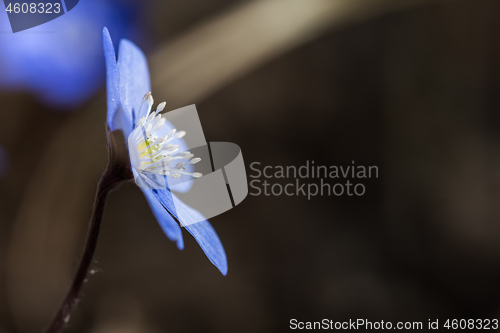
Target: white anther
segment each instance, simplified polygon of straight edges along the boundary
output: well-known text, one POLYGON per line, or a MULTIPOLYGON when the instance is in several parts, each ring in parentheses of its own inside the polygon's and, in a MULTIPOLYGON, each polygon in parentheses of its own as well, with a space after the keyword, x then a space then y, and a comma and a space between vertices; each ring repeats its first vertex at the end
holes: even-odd
POLYGON ((168 138, 172 138, 175 134, 176 133, 176 129, 175 128, 171 130, 167 135, 168 138))
POLYGON ((193 164, 193 165, 201 161, 201 158, 197 157, 192 159, 191 160, 189 163, 189 164, 193 164))
POLYGON ((174 136, 177 138, 183 138, 186 134, 186 132, 184 131, 180 131, 174 136))
POLYGON ((138 127, 142 127, 140 126, 144 125, 145 121, 146 121, 145 117, 141 117, 136 126, 138 127))
POLYGON ((166 102, 163 102, 161 103, 157 106, 156 113, 157 114, 163 111, 166 105, 166 102))
POLYGON ((160 117, 160 118, 155 124, 153 127, 153 131, 156 131, 162 128, 163 125, 165 124, 166 120, 165 118, 161 118, 161 115, 158 115, 157 118, 160 117))

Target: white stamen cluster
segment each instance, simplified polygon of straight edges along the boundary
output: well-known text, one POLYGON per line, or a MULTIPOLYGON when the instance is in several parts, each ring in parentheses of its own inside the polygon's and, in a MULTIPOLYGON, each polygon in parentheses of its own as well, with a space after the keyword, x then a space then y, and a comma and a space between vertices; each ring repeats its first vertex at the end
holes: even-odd
POLYGON ((129 140, 129 147, 130 155, 137 158, 135 168, 139 173, 146 174, 153 174, 169 176, 173 178, 178 178, 182 175, 189 175, 195 178, 199 178, 203 175, 198 172, 189 173, 185 171, 184 165, 195 164, 202 160, 196 157, 188 151, 184 151, 178 152, 180 145, 170 143, 175 139, 179 139, 185 136, 186 132, 174 129, 164 136, 158 136, 158 134, 167 120, 160 115, 166 104, 165 102, 160 103, 155 112, 151 112, 154 101, 151 93, 147 93, 144 97, 138 113, 139 115, 146 102, 148 109, 145 117, 140 118, 136 126, 130 135, 129 140), (180 162, 171 167, 170 164, 175 160, 190 160, 187 162, 180 162))

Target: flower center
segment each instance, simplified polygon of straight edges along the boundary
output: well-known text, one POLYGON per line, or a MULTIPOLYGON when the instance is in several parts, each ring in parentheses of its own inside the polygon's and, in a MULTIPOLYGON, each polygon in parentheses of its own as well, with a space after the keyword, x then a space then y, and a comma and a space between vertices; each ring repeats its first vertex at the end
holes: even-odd
POLYGON ((166 120, 161 113, 165 107, 165 102, 160 103, 155 112, 151 112, 154 100, 151 93, 147 93, 143 99, 138 114, 140 114, 145 102, 147 105, 147 112, 145 117, 140 118, 130 135, 128 140, 129 144, 129 149, 132 165, 140 174, 153 174, 169 176, 173 178, 178 178, 182 175, 188 175, 198 179, 202 174, 198 172, 188 172, 184 169, 186 165, 198 163, 201 159, 195 156, 188 151, 183 151, 179 152, 179 144, 174 144, 174 140, 183 138, 186 134, 186 132, 173 129, 164 136, 160 135, 165 124, 166 120), (174 161, 178 162, 174 165, 171 165, 174 161))

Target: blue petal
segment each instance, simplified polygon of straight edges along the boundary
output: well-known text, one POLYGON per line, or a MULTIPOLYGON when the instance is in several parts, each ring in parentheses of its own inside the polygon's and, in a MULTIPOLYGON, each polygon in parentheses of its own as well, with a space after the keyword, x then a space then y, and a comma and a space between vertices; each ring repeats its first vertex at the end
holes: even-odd
POLYGON ((159 202, 151 189, 147 189, 141 188, 157 220, 164 232, 170 240, 175 241, 178 247, 181 251, 184 247, 184 244, 181 229, 178 224, 159 202))
POLYGON ((107 100, 107 123, 109 127, 112 131, 116 129, 113 123, 114 115, 118 108, 120 100, 119 96, 119 73, 116 61, 116 57, 114 48, 108 29, 105 27, 102 32, 103 34, 103 44, 106 67, 107 100))
POLYGON ((216 232, 210 223, 206 219, 205 221, 184 226, 188 231, 196 240, 209 259, 220 271, 225 277, 228 271, 228 267, 226 254, 221 242, 216 232))
POLYGON ((128 133, 124 131, 127 136, 135 125, 139 118, 139 108, 145 94, 151 91, 148 64, 145 56, 141 50, 133 43, 127 40, 121 40, 119 49, 118 62, 118 66, 120 78, 119 87, 124 118, 131 119, 132 127, 128 133))
POLYGON ((204 218, 202 214, 185 204, 172 193, 168 190, 152 190, 158 200, 168 211, 174 215, 195 239, 211 262, 218 268, 223 275, 227 275, 228 267, 226 253, 218 236, 211 224, 204 218))

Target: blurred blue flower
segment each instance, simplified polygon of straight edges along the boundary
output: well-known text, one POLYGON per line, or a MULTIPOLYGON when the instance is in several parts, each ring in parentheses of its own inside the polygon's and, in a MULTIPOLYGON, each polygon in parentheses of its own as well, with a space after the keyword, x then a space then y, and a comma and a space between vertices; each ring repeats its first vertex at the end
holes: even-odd
POLYGON ((122 130, 127 140, 132 171, 156 218, 168 238, 176 242, 179 249, 183 249, 184 244, 180 226, 172 216, 176 218, 181 224, 196 240, 211 262, 226 276, 228 268, 226 254, 217 234, 209 222, 197 211, 180 201, 167 187, 157 186, 153 178, 143 175, 148 173, 153 176, 157 175, 160 181, 167 176, 176 178, 185 173, 196 178, 202 176, 188 168, 200 160, 186 151, 187 146, 183 139, 185 132, 176 132, 172 124, 159 114, 166 105, 162 102, 155 111, 151 112, 153 101, 150 91, 149 70, 145 56, 137 46, 128 40, 121 40, 117 61, 114 48, 108 29, 103 28, 103 44, 106 63, 107 83, 107 124, 111 131, 122 130), (187 160, 170 168, 168 164, 174 160, 187 160))
POLYGON ((86 0, 80 2, 75 8, 58 18, 39 26, 17 33, 12 33, 6 11, 0 9, 0 88, 6 90, 28 90, 35 94, 41 101, 64 110, 72 109, 86 101, 104 85, 104 64, 102 56, 100 32, 103 25, 110 26, 120 37, 135 37, 130 34, 134 33, 133 20, 134 8, 129 5, 127 1, 107 0, 86 0))

